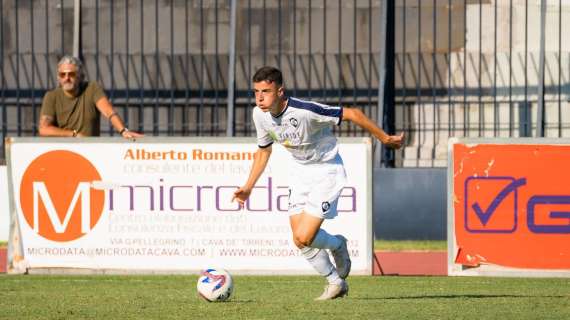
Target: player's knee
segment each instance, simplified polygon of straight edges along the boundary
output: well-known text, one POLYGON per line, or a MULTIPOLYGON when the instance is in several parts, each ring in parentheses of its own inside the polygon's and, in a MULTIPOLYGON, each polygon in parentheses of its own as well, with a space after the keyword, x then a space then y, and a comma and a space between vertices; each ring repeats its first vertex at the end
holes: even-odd
POLYGON ((294 238, 293 237, 293 241, 295 245, 298 249, 302 249, 304 246, 294 238))
POLYGON ((310 245, 313 239, 309 236, 305 234, 294 234, 293 239, 294 242, 297 247, 300 248, 306 247, 310 245))

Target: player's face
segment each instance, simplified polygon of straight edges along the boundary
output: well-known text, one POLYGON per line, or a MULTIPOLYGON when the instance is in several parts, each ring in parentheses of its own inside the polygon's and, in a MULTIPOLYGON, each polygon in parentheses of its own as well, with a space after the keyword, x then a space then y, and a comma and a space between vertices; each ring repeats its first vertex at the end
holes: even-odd
POLYGON ((73 64, 61 64, 58 69, 58 79, 59 83, 63 90, 69 92, 74 91, 77 87, 79 83, 78 77, 79 77, 77 66, 73 64))
POLYGON ((255 94, 256 104, 262 111, 266 112, 270 111, 276 114, 280 112, 281 104, 280 102, 284 92, 283 87, 277 87, 277 84, 275 82, 262 81, 254 83, 254 90, 255 94))

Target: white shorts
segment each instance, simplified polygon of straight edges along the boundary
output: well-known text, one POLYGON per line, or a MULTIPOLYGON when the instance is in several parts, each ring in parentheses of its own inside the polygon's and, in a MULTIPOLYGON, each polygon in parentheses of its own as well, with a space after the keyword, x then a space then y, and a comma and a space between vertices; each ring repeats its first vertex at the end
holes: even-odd
POLYGON ((294 215, 303 212, 324 219, 331 219, 337 216, 337 207, 340 194, 346 182, 346 175, 343 163, 341 158, 338 154, 334 159, 324 163, 310 164, 300 164, 295 162, 289 168, 289 215, 294 215))

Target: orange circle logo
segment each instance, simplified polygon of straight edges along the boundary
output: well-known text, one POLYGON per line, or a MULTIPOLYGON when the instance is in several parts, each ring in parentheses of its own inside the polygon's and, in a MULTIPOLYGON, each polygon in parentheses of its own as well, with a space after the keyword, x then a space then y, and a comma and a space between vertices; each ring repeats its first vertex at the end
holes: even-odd
POLYGON ((65 242, 77 239, 88 233, 97 223, 102 214, 105 200, 104 190, 96 190, 90 187, 92 182, 101 180, 100 175, 94 166, 84 157, 76 153, 63 150, 57 150, 45 153, 33 160, 24 173, 20 187, 20 203, 24 217, 29 226, 38 234, 47 239, 59 242, 65 242))

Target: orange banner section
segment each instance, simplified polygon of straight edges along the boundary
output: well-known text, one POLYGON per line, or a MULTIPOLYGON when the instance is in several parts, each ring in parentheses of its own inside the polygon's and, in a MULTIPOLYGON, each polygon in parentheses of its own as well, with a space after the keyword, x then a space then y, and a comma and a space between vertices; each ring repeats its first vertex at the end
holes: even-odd
POLYGON ((467 266, 476 266, 480 264, 490 264, 508 267, 532 269, 570 269, 570 145, 462 144, 458 143, 453 145, 453 200, 456 243, 458 250, 455 262, 467 266))

